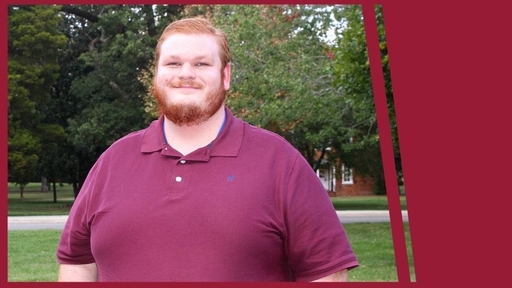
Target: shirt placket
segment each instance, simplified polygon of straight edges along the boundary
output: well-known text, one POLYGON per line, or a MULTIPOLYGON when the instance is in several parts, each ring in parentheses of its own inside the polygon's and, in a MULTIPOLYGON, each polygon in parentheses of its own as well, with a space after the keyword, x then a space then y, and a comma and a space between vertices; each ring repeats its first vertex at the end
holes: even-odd
POLYGON ((172 165, 175 165, 171 179, 170 188, 170 196, 174 198, 181 196, 184 194, 188 180, 188 174, 187 172, 189 168, 189 162, 185 159, 179 159, 172 165))

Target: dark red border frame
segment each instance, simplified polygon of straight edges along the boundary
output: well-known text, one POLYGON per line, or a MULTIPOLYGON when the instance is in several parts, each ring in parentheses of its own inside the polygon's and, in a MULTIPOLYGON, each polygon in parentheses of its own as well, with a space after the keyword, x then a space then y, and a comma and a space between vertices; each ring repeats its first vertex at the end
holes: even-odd
MULTIPOLYGON (((374 3, 383 5, 402 161, 407 189, 407 201, 417 283, 411 283, 400 278, 398 283, 325 283, 307 284, 248 283, 243 286, 326 285, 340 285, 372 287, 391 286, 395 287, 447 285, 485 285, 489 287, 507 287, 511 237, 506 232, 509 225, 509 218, 510 170, 511 154, 509 98, 512 94, 510 85, 512 64, 511 57, 509 10, 507 1, 488 0, 483 3, 471 3, 464 1, 354 0, 261 2, 215 1, 224 4, 280 4, 285 3, 308 4, 363 4, 366 12, 374 3)), ((0 134, 5 140, 0 142, 0 158, 5 161, 0 167, 0 175, 7 183, 7 122, 1 121, 0 134)), ((1 78, 7 80, 7 24, 4 19, 0 24, 1 32, 1 78)), ((20 1, 6 2, 0 11, 0 18, 7 19, 7 4, 47 4, 70 3, 70 1, 20 1)), ((82 285, 65 283, 6 283, 10 286, 82 285)), ((7 85, 4 85, 0 107, 1 115, 7 115, 7 85)), ((1 279, 7 279, 6 236, 2 241, 2 252, 6 260, 1 279)), ((241 284, 208 283, 208 286, 236 287, 241 284)), ((138 283, 103 284, 109 286, 120 285, 124 287, 139 285, 138 283)), ((396 213, 391 212, 394 237, 396 229, 396 213)), ((74 4, 89 3, 108 4, 100 1, 75 1, 74 4)), ((387 179, 394 169, 384 163, 387 179)), ((196 283, 178 283, 184 286, 204 286, 196 283)), ((113 3, 139 3, 139 1, 109 1, 113 3)), ((173 1, 150 1, 155 4, 168 4, 173 1)), ((391 210, 397 201, 388 198, 391 210)), ((0 225, 7 231, 7 220, 0 225)), ((401 263, 402 256, 397 254, 397 264, 401 263)), ((200 0, 193 4, 209 4, 200 0)), ((389 149, 383 146, 383 156, 389 149)), ((6 203, 1 207, 7 211, 6 203)), ((379 123, 382 117, 378 111, 379 123)))

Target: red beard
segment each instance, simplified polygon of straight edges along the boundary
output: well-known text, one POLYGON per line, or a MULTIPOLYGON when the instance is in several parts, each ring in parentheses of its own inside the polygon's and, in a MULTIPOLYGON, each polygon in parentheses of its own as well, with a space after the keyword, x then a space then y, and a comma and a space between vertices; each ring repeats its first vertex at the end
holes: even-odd
MULTIPOLYGON (((214 115, 222 106, 225 100, 226 95, 226 91, 223 87, 221 82, 218 87, 207 95, 206 100, 206 106, 201 106, 192 103, 184 104, 168 104, 165 91, 155 84, 153 91, 153 95, 158 103, 159 108, 159 112, 172 122, 179 126, 188 126, 197 125, 204 122, 214 115)), ((183 84, 196 85, 187 82, 183 84)), ((203 86, 199 85, 197 86, 200 88, 203 86)), ((182 85, 178 83, 173 84, 182 85)))

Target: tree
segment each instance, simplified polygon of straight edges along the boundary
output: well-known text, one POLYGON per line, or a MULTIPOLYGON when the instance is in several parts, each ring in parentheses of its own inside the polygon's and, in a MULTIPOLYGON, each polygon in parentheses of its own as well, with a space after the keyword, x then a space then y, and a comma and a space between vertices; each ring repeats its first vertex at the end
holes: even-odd
POLYGON ((34 178, 36 169, 37 168, 38 154, 40 151, 40 144, 39 139, 33 137, 29 131, 25 129, 16 129, 16 133, 8 137, 8 145, 9 149, 8 158, 8 173, 9 181, 19 185, 20 191, 20 198, 24 197, 23 193, 26 185, 34 178))
MULTIPOLYGON (((337 78, 334 85, 343 93, 342 100, 349 112, 344 119, 350 129, 350 134, 353 141, 348 143, 337 143, 339 155, 347 165, 354 168, 360 174, 370 176, 376 181, 376 194, 386 193, 384 179, 374 101, 363 18, 361 6, 353 5, 337 11, 335 15, 340 23, 336 45, 333 49, 334 57, 334 73, 337 78)), ((392 128, 392 136, 395 148, 396 158, 399 159, 399 154, 393 98, 389 68, 385 33, 381 6, 377 5, 376 12, 382 62, 386 88, 386 94, 388 102, 388 112, 392 128)), ((398 164, 397 169, 401 169, 398 164)))
POLYGON ((57 30, 59 19, 55 6, 8 6, 9 25, 8 46, 8 147, 9 151, 8 156, 9 181, 20 185, 21 197, 23 197, 23 188, 34 177, 41 154, 43 154, 41 137, 47 132, 48 127, 44 122, 44 112, 39 108, 46 104, 50 99, 53 84, 58 75, 59 66, 57 62, 59 52, 63 47, 66 40, 57 30))

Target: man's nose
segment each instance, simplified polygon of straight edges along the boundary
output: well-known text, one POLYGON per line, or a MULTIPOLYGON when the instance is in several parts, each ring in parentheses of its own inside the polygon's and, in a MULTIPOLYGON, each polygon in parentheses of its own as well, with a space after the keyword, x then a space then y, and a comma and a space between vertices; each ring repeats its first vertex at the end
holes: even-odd
POLYGON ((178 77, 182 79, 187 79, 194 78, 195 76, 194 67, 189 63, 183 63, 178 74, 178 77))

